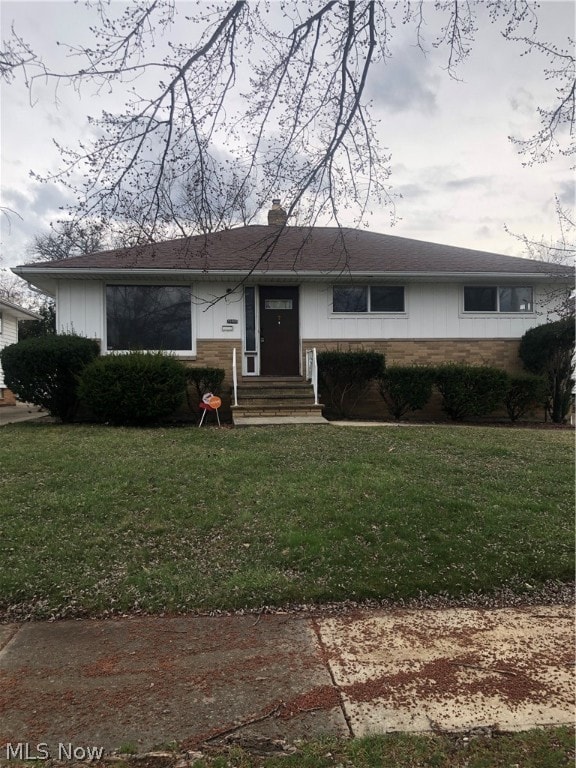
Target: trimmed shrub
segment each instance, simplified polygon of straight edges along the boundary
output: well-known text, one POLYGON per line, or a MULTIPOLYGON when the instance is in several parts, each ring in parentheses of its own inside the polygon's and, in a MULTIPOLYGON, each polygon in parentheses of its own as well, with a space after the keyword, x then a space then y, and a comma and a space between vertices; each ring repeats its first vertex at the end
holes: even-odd
POLYGON ((538 326, 526 332, 520 341, 519 354, 526 369, 532 373, 543 375, 547 381, 546 411, 554 423, 564 423, 569 412, 571 403, 573 382, 572 359, 574 354, 575 336, 574 318, 570 317, 557 321, 538 326))
MULTIPOLYGON (((186 375, 188 383, 194 385, 197 398, 195 398, 196 404, 200 402, 204 394, 211 392, 215 394, 219 394, 225 377, 225 373, 224 369, 209 367, 186 367, 186 375)), ((189 407, 193 411, 193 405, 187 388, 186 393, 189 407)))
POLYGON ((29 338, 7 347, 0 352, 0 358, 6 384, 15 394, 20 399, 46 409, 49 414, 67 422, 73 421, 78 405, 78 381, 83 369, 99 355, 99 345, 95 340, 73 335, 54 335, 29 338))
POLYGON ((318 354, 318 359, 319 382, 328 398, 327 406, 329 411, 338 417, 349 416, 361 395, 366 391, 370 382, 378 378, 384 372, 384 356, 379 353, 368 351, 326 351, 318 354))
POLYGON ((401 419, 408 412, 422 409, 430 399, 435 375, 435 368, 420 366, 389 366, 379 378, 379 391, 390 411, 397 420, 401 419))
POLYGON ((495 410, 503 401, 508 388, 508 376, 505 371, 494 367, 447 363, 436 368, 435 383, 442 397, 442 409, 453 421, 460 421, 470 417, 475 418, 485 416, 495 410))
POLYGON ((504 399, 504 404, 510 419, 513 423, 531 409, 545 403, 546 393, 546 382, 542 377, 529 374, 518 374, 509 377, 509 387, 504 399))
POLYGON ((159 353, 133 352, 126 355, 112 355, 100 358, 89 365, 83 372, 80 385, 80 396, 82 401, 90 410, 96 420, 117 425, 141 425, 157 423, 171 416, 183 401, 186 387, 186 368, 178 359, 159 353))

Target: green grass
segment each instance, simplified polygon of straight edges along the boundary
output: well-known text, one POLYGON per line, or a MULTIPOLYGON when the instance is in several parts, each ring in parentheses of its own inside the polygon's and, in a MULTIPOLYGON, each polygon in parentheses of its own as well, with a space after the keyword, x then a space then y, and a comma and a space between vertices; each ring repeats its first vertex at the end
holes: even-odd
POLYGON ((429 735, 395 734, 344 741, 317 741, 301 745, 295 754, 275 757, 260 757, 252 755, 240 748, 232 747, 193 763, 194 768, 456 768, 567 768, 574 765, 574 729, 565 727, 491 736, 429 735))
MULTIPOLYGON (((273 757, 255 755, 237 746, 219 748, 214 746, 204 758, 193 759, 187 763, 194 768, 571 768, 574 764, 574 728, 557 727, 489 736, 392 734, 349 740, 321 740, 300 744, 294 753, 273 757)), ((170 768, 182 763, 182 756, 175 750, 173 758, 138 758, 133 760, 129 750, 122 750, 121 759, 116 763, 119 768, 137 768, 143 765, 170 768)), ((0 765, 12 768, 24 768, 31 763, 4 760, 0 759, 0 765)))
POLYGON ((277 427, 240 430, 183 428, 163 429, 117 429, 100 426, 62 426, 31 422, 3 427, 0 434, 0 609, 5 615, 68 616, 123 611, 194 611, 366 598, 408 599, 422 592, 457 596, 473 591, 486 593, 506 585, 518 590, 550 580, 569 581, 573 578, 573 434, 561 431, 452 427, 400 428, 277 427))

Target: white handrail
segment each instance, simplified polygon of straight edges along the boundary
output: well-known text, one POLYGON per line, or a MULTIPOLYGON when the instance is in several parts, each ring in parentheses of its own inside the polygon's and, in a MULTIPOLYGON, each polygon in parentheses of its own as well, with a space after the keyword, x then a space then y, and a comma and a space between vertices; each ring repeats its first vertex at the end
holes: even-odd
POLYGON ((234 401, 233 405, 238 407, 237 392, 237 385, 238 381, 237 372, 237 367, 236 348, 233 348, 232 374, 233 380, 233 387, 234 401))
POLYGON ((312 383, 314 395, 314 405, 319 405, 318 392, 318 376, 317 353, 316 348, 306 349, 306 379, 312 383))

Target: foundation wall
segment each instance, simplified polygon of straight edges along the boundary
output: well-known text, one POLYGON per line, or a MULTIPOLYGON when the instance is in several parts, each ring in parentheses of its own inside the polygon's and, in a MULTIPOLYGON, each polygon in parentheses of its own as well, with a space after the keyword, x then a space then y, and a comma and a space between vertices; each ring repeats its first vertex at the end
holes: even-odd
POLYGON ((13 392, 9 389, 4 387, 0 387, 0 407, 7 406, 11 406, 16 405, 16 398, 13 392))

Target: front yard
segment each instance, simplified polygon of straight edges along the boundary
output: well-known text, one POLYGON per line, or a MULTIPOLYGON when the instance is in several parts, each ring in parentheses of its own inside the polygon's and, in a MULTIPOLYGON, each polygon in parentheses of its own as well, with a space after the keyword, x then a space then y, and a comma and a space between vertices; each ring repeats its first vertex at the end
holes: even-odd
POLYGON ((31 422, 2 428, 0 451, 0 614, 5 618, 96 615, 135 611, 206 611, 373 598, 405 599, 425 594, 489 593, 504 586, 520 593, 538 589, 546 580, 573 580, 573 433, 565 431, 457 427, 391 428, 281 427, 246 429, 116 429, 98 426, 63 426, 31 422))

